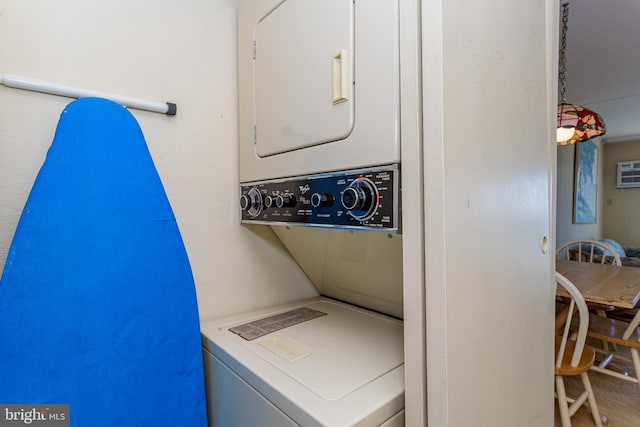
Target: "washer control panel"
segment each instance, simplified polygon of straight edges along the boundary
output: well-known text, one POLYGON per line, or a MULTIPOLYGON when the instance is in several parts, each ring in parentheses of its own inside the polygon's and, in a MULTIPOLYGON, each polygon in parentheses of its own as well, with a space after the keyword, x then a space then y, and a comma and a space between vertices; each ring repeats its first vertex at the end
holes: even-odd
POLYGON ((297 225, 385 231, 400 231, 400 216, 399 212, 400 200, 399 169, 397 165, 389 166, 345 171, 241 184, 240 206, 243 222, 255 223, 297 225))

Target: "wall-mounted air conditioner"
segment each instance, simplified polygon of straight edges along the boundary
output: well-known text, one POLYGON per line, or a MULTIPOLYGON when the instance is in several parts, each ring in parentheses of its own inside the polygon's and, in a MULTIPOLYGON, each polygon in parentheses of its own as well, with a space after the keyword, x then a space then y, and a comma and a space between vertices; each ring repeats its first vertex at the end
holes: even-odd
POLYGON ((640 160, 636 160, 632 161, 626 161, 618 162, 617 167, 617 188, 636 188, 640 187, 640 160))

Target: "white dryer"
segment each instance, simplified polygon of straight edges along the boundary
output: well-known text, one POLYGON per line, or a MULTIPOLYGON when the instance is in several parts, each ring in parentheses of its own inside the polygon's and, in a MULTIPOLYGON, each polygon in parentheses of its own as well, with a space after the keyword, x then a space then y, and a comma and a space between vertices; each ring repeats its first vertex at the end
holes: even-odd
POLYGON ((242 314, 202 324, 203 341, 208 390, 218 390, 214 406, 210 398, 209 412, 210 424, 217 427, 245 427, 326 426, 335 427, 358 426, 404 426, 404 392, 403 325, 399 320, 323 297, 242 314))
POLYGON ((400 2, 388 0, 369 0, 361 2, 350 0, 241 0, 238 7, 239 132, 240 183, 400 163, 400 2))

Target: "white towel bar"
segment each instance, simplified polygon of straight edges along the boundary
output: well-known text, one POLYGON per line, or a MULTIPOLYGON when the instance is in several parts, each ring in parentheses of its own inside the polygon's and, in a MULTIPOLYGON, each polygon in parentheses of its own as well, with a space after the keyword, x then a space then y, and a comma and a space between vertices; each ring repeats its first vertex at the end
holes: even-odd
POLYGON ((9 87, 26 90, 73 98, 94 97, 109 99, 126 107, 160 113, 163 113, 169 116, 175 116, 177 111, 177 104, 166 102, 166 103, 146 101, 115 94, 108 94, 100 92, 75 88, 38 80, 7 74, 0 74, 0 84, 9 87))

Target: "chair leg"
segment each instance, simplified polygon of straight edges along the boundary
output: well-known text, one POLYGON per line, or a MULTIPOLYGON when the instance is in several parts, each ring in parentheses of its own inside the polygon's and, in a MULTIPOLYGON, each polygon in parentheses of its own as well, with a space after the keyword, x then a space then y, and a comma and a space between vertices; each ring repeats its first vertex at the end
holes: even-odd
POLYGON ((631 348, 630 351, 632 358, 635 372, 635 376, 638 381, 639 386, 640 384, 640 356, 637 348, 631 348))
POLYGON ((558 406, 563 427, 571 427, 570 415, 569 414, 568 404, 566 392, 563 379, 561 376, 555 376, 557 398, 558 402, 558 406))
MULTIPOLYGON (((606 340, 602 340, 601 343, 602 343, 602 347, 605 353, 609 353, 610 352, 608 343, 606 340)), ((607 318, 606 312, 603 310, 596 310, 596 315, 603 318, 607 318)))
POLYGON ((602 427, 601 415, 600 415, 599 411, 593 391, 587 372, 580 374, 583 385, 585 389, 588 393, 587 397, 591 411, 594 422, 597 427, 602 427))

